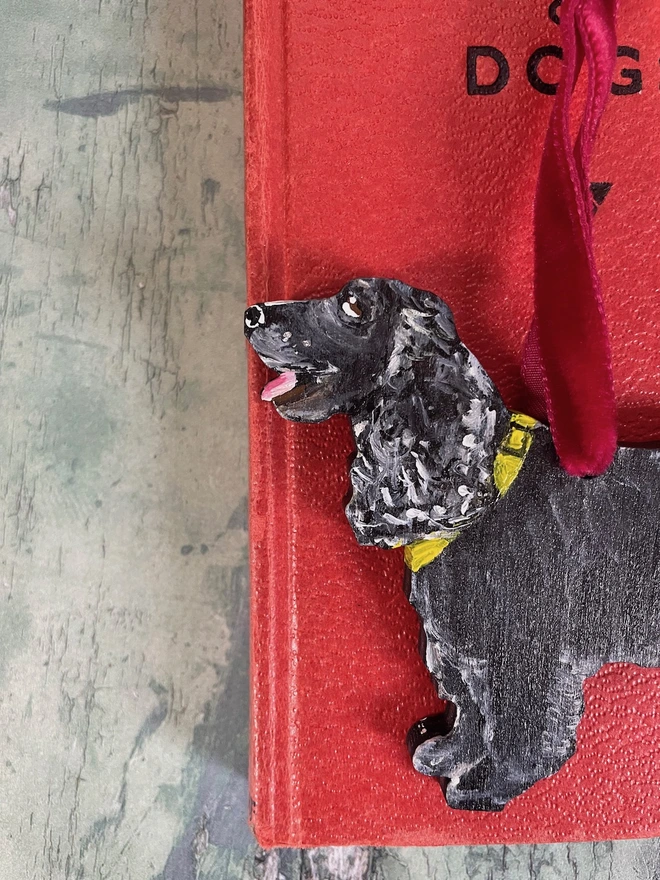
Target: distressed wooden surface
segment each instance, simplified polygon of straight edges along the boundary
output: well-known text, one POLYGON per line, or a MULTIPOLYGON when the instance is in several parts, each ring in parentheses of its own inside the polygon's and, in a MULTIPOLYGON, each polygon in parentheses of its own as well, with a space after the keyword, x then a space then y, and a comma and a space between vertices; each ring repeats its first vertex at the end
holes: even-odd
POLYGON ((4 43, 0 140, 0 384, 5 418, 0 440, 2 539, 0 593, 0 878, 226 879, 231 878, 342 880, 565 878, 660 878, 659 848, 654 841, 574 846, 428 850, 259 851, 246 826, 247 696, 246 464, 243 311, 241 52, 241 12, 237 2, 154 0, 1 0, 4 43))

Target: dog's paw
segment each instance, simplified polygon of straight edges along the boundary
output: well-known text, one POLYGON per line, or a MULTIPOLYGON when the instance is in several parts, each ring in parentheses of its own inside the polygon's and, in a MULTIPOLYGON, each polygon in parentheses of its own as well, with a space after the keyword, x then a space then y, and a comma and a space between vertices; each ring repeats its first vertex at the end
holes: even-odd
POLYGON ((414 768, 420 773, 430 776, 456 778, 467 772, 483 755, 469 753, 474 750, 466 749, 464 739, 455 726, 455 710, 439 715, 429 716, 421 720, 411 727, 407 736, 407 744, 414 768))
POLYGON ((478 811, 501 811, 512 796, 495 784, 495 777, 492 759, 488 755, 458 778, 450 779, 445 790, 445 796, 448 806, 453 809, 460 809, 478 811))

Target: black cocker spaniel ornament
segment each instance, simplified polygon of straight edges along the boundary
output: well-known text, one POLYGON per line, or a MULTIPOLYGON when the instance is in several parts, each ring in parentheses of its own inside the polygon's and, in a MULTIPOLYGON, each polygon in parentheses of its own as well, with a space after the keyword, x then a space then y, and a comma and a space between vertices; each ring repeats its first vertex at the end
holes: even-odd
POLYGON ((409 730, 408 745, 416 770, 446 781, 445 796, 450 807, 475 810, 498 810, 537 781, 556 772, 574 753, 577 727, 583 711, 583 682, 605 663, 622 661, 650 667, 660 666, 660 540, 650 526, 657 521, 660 498, 660 451, 620 447, 611 468, 602 476, 585 479, 571 477, 560 467, 548 428, 528 416, 509 412, 482 366, 459 339, 449 307, 435 295, 387 278, 361 278, 348 283, 335 297, 254 305, 245 312, 245 335, 263 362, 279 374, 262 392, 282 416, 293 421, 318 422, 340 412, 350 418, 357 453, 349 470, 353 493, 345 512, 359 542, 387 548, 403 547, 407 566, 406 591, 422 622, 422 654, 441 697, 451 702, 447 714, 420 720, 409 730))

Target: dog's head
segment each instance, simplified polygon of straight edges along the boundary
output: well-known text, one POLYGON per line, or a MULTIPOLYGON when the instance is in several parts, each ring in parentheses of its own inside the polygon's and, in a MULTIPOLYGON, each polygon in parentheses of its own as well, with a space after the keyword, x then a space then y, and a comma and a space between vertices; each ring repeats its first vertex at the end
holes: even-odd
POLYGON ((263 399, 272 401, 281 415, 295 421, 318 422, 340 412, 350 416, 358 451, 350 471, 353 495, 345 511, 359 542, 389 546, 412 542, 428 535, 454 533, 479 516, 496 494, 492 474, 494 458, 508 415, 494 386, 474 356, 459 340, 449 307, 435 295, 393 280, 370 278, 351 281, 337 295, 322 299, 253 305, 245 314, 245 333, 263 362, 280 374, 262 392, 263 399))
POLYGON ((406 359, 402 356, 406 347, 442 346, 448 350, 459 344, 451 312, 445 303, 433 294, 413 288, 400 282, 378 278, 359 278, 345 285, 337 295, 321 299, 265 303, 253 306, 245 312, 245 335, 263 362, 280 375, 264 388, 261 398, 273 402, 281 416, 294 421, 319 422, 337 413, 357 415, 368 406, 374 393, 397 392, 402 386, 402 373, 406 359))

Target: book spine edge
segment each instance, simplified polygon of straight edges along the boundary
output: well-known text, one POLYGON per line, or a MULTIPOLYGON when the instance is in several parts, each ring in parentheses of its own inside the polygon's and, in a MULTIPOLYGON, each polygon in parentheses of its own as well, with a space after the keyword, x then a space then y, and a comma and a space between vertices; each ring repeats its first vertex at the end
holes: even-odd
MULTIPOLYGON (((251 609, 250 640, 250 751, 249 768, 250 822, 260 844, 268 846, 276 839, 290 840, 292 824, 291 772, 289 766, 290 671, 289 666, 289 592, 291 585, 288 557, 277 550, 288 543, 287 487, 283 480, 288 470, 283 461, 289 457, 290 434, 285 423, 259 400, 258 391, 266 372, 255 356, 248 358, 250 454, 250 587, 251 609)), ((245 169, 245 212, 247 284, 247 303, 286 298, 286 82, 286 4, 280 0, 246 0, 244 9, 245 169)))

